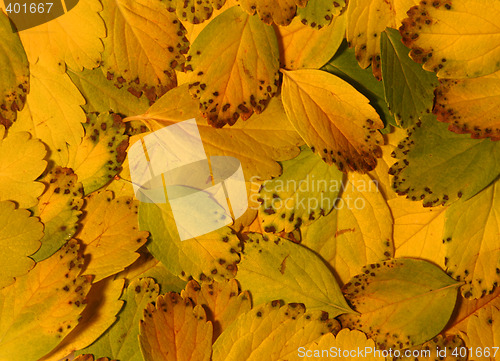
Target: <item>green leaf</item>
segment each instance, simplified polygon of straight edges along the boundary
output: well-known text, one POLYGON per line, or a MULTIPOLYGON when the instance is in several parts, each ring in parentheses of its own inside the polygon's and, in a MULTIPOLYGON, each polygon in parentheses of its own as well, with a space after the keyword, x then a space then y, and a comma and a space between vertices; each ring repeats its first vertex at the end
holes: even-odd
POLYGON ((330 166, 323 162, 320 157, 312 152, 309 148, 305 147, 299 155, 294 159, 282 162, 283 173, 280 177, 264 182, 263 186, 259 193, 258 200, 263 204, 258 208, 263 227, 266 232, 290 232, 302 225, 308 225, 323 215, 329 213, 333 208, 341 187, 343 175, 335 166, 330 166))
POLYGON ((409 132, 409 136, 401 142, 395 150, 393 156, 399 159, 390 169, 390 174, 394 175, 392 186, 399 195, 404 195, 413 200, 422 200, 425 206, 433 206, 450 204, 462 197, 467 199, 475 195, 497 178, 500 172, 500 142, 494 142, 489 139, 481 140, 470 139, 469 134, 457 134, 447 130, 448 125, 438 122, 434 116, 426 116, 409 132))
POLYGON ((313 28, 320 29, 325 26, 329 25, 334 17, 339 15, 341 11, 345 6, 345 0, 337 0, 332 2, 332 0, 310 0, 305 7, 297 7, 297 15, 301 20, 302 24, 311 26, 313 28))
POLYGON ((118 315, 118 320, 95 342, 87 348, 77 351, 77 355, 86 354, 92 354, 98 357, 110 357, 122 361, 143 361, 139 345, 138 334, 139 336, 139 322, 143 316, 143 312, 149 302, 154 302, 159 294, 159 285, 155 283, 153 279, 149 278, 143 278, 132 281, 120 299, 126 303, 118 315))
POLYGON ((237 279, 240 283, 242 289, 250 290, 253 302, 256 305, 278 299, 288 302, 294 302, 303 303, 308 310, 322 310, 328 312, 332 318, 340 314, 352 312, 347 304, 333 275, 321 258, 311 251, 297 244, 274 235, 263 235, 256 233, 248 233, 238 268, 237 279))
POLYGON ((431 339, 439 333, 447 323, 453 311, 457 296, 457 288, 461 285, 446 275, 440 268, 426 261, 407 258, 400 258, 366 266, 363 272, 352 279, 343 289, 345 296, 352 306, 360 314, 347 314, 340 317, 342 325, 351 329, 358 329, 366 333, 367 337, 374 339, 378 348, 387 349, 400 349, 421 344, 431 339))
POLYGON ((372 106, 377 112, 386 125, 389 124, 396 125, 394 118, 387 106, 385 99, 383 83, 375 79, 372 73, 371 69, 363 69, 359 66, 355 56, 355 50, 348 47, 346 42, 344 41, 336 54, 322 69, 336 75, 344 80, 348 82, 369 99, 372 106))
POLYGON ((446 246, 446 264, 449 274, 458 280, 467 282, 461 290, 465 298, 478 298, 491 293, 500 281, 500 250, 498 246, 498 238, 500 230, 500 181, 495 182, 475 196, 465 201, 454 203, 447 211, 443 238, 446 246))
POLYGON ((100 113, 109 112, 118 113, 125 116, 129 116, 144 113, 149 107, 149 101, 146 96, 136 96, 131 88, 125 85, 114 84, 106 78, 101 69, 99 68, 92 70, 85 69, 80 72, 74 72, 69 69, 67 71, 68 75, 78 88, 87 102, 83 107, 87 113, 96 112, 100 113))
POLYGON ((382 71, 384 82, 385 98, 391 111, 395 116, 400 125, 406 128, 414 125, 420 116, 431 112, 433 106, 434 94, 434 90, 439 84, 435 74, 424 70, 421 65, 413 61, 408 55, 410 50, 402 43, 401 36, 397 30, 388 28, 381 35, 381 51, 382 71))
POLYGON ((8 128, 16 118, 16 111, 23 109, 26 98, 26 95, 29 90, 29 68, 26 54, 17 32, 13 32, 11 24, 8 17, 2 11, 0 14, 0 37, 2 40, 0 47, 0 69, 3 69, 0 73, 0 123, 8 128))

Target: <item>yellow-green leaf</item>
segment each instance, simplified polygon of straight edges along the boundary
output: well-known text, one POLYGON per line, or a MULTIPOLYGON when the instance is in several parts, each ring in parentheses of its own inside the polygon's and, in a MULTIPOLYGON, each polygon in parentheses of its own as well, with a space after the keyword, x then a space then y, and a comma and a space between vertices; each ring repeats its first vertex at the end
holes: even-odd
POLYGON ((27 131, 47 144, 50 149, 50 159, 59 165, 66 166, 68 162, 68 146, 76 146, 80 143, 84 133, 83 127, 81 123, 85 123, 86 117, 81 105, 85 104, 85 100, 67 74, 49 68, 47 64, 40 62, 30 65, 30 92, 27 98, 27 103, 23 111, 19 112, 17 121, 11 126, 11 131, 27 131))
POLYGON ((7 200, 11 200, 17 203, 21 207, 26 208, 31 207, 37 204, 38 198, 42 193, 44 189, 43 183, 35 181, 42 173, 45 170, 47 163, 44 159, 46 152, 45 146, 37 139, 31 139, 30 133, 24 132, 15 132, 11 129, 8 136, 6 138, 4 125, 0 125, 0 201, 7 200))
POLYGON ((0 290, 0 360, 37 360, 57 346, 62 340, 77 324, 81 313, 85 306, 86 296, 90 288, 90 278, 79 276, 83 262, 83 256, 79 255, 79 246, 75 240, 71 240, 52 257, 39 263, 26 275, 17 279, 15 283, 10 286, 0 290))
POLYGON ((79 183, 77 177, 70 168, 64 168, 57 166, 46 174, 42 180, 46 188, 37 205, 31 209, 34 216, 39 217, 44 225, 44 235, 41 241, 42 245, 38 251, 33 255, 33 259, 37 262, 47 258, 53 254, 67 241, 72 238, 77 229, 78 224, 78 220, 82 212, 80 210, 83 204, 82 197, 83 191, 81 183, 79 183))
POLYGON ((359 175, 352 172, 345 183, 341 185, 343 191, 341 197, 336 203, 331 213, 319 219, 307 227, 301 229, 302 239, 301 244, 314 251, 329 263, 342 283, 346 283, 353 277, 360 272, 363 266, 390 258, 393 254, 392 234, 393 230, 391 213, 383 196, 378 189, 378 184, 366 175, 359 175))
POLYGON ((172 69, 179 68, 185 61, 184 55, 187 51, 189 44, 185 36, 185 29, 175 15, 167 10, 167 6, 164 2, 155 0, 113 0, 103 2, 104 8, 101 14, 106 23, 108 30, 108 36, 104 39, 103 70, 109 79, 119 86, 131 87, 139 94, 143 91, 151 93, 160 96, 175 85, 175 74, 172 69))
POLYGON ((75 71, 80 71, 84 68, 92 69, 100 64, 103 47, 101 39, 106 36, 106 28, 100 13, 102 6, 100 0, 79 0, 71 11, 46 23, 24 30, 19 33, 31 66, 41 61, 46 62, 52 70, 58 69, 64 73, 66 63, 69 68, 75 71))
POLYGON ((155 304, 149 303, 144 311, 144 316, 140 323, 140 329, 139 340, 142 353, 145 361, 155 361, 159 360, 172 361, 209 361, 211 356, 212 332, 212 324, 208 321, 204 308, 200 305, 196 305, 188 298, 184 298, 172 292, 165 295, 161 295, 155 300, 155 304))
POLYGON ((374 339, 378 348, 387 349, 401 349, 421 344, 435 337, 444 327, 452 314, 457 296, 457 289, 460 285, 432 263, 421 260, 406 258, 401 258, 370 265, 365 267, 362 273, 354 277, 343 289, 346 297, 352 306, 360 314, 349 314, 341 315, 340 319, 344 327, 359 329, 366 333, 368 337, 374 339))
POLYGON ((345 0, 324 0, 313 0, 308 2, 305 7, 297 9, 297 14, 302 24, 307 25, 314 29, 320 29, 331 24, 332 20, 336 18, 342 11, 346 4, 345 0))
POLYGON ((281 307, 279 302, 272 302, 255 308, 241 316, 226 329, 213 345, 213 361, 260 361, 297 360, 297 352, 299 348, 308 346, 325 334, 339 330, 340 326, 336 320, 330 319, 325 312, 306 310, 303 304, 288 304, 281 307))
POLYGON ((0 289, 14 282, 14 279, 25 274, 33 267, 35 263, 29 256, 36 252, 40 245, 40 240, 43 235, 43 224, 39 222, 37 218, 30 216, 30 212, 24 209, 16 209, 15 204, 9 201, 0 201, 0 246, 2 250, 0 254, 0 263, 2 266, 0 272, 0 289))
POLYGON ((185 299, 189 298, 197 305, 202 305, 208 310, 207 315, 207 320, 213 323, 213 341, 215 341, 224 330, 240 315, 247 312, 251 309, 251 304, 249 291, 239 292, 238 288, 238 284, 234 279, 227 282, 221 282, 205 283, 199 284, 195 281, 191 281, 187 284, 185 290, 181 291, 181 296, 185 299))
POLYGON ((500 55, 500 29, 498 25, 498 17, 500 13, 500 3, 496 1, 488 2, 481 0, 455 1, 447 0, 423 1, 408 12, 408 18, 404 20, 400 30, 404 42, 411 50, 410 56, 416 61, 424 64, 424 69, 435 72, 441 78, 466 78, 477 77, 490 74, 500 69, 500 63, 498 59, 500 55))
POLYGON ((449 361, 467 361, 466 352, 466 348, 464 342, 458 335, 444 337, 441 335, 438 336, 423 344, 409 349, 401 350, 401 357, 394 357, 393 361, 434 361, 438 360, 449 361), (411 356, 406 356, 407 351, 411 356))
POLYGON ((333 275, 321 258, 304 247, 274 235, 263 235, 256 233, 247 233, 245 243, 238 269, 237 278, 242 288, 250 291, 253 303, 256 305, 278 299, 288 302, 301 302, 310 310, 321 310, 329 312, 330 316, 335 317, 340 314, 352 312, 347 304, 333 275))
POLYGON ((273 28, 265 25, 256 17, 251 16, 244 12, 237 5, 221 13, 203 29, 190 48, 186 68, 193 71, 190 77, 189 86, 191 94, 198 99, 201 113, 208 119, 209 123, 217 127, 222 127, 227 124, 233 125, 240 116, 244 121, 251 116, 253 112, 260 113, 266 108, 270 98, 276 93, 278 82, 279 52, 277 40, 273 28))
POLYGON ((500 97, 500 72, 496 72, 482 77, 471 79, 452 80, 450 79, 441 79, 438 87, 435 91, 435 103, 433 111, 439 120, 450 124, 448 129, 457 133, 470 133, 473 138, 490 138, 493 140, 500 140, 500 116, 497 108, 500 97))
MULTIPOLYGON (((330 24, 319 30, 304 26, 298 18, 295 18, 290 25, 277 27, 278 40, 280 45, 280 56, 281 66, 289 70, 304 68, 319 68, 326 64, 335 54, 343 40, 345 33, 345 16, 341 16, 333 19, 330 24)), ((315 4, 312 0, 309 4, 315 4)))
POLYGON ((0 69, 3 69, 0 73, 0 123, 8 128, 16 118, 16 112, 24 107, 27 92, 29 91, 29 70, 27 57, 19 37, 18 33, 13 32, 9 18, 2 12, 0 12, 0 37, 2 40, 0 48, 0 69))
POLYGON ((310 147, 323 157, 323 160, 329 164, 335 163, 340 170, 345 171, 352 170, 362 172, 366 172, 375 168, 378 159, 382 154, 380 146, 384 141, 378 130, 384 127, 383 123, 375 110, 369 105, 369 101, 352 86, 334 75, 320 70, 305 69, 293 71, 283 71, 283 103, 289 119, 310 147))
POLYGON ((93 114, 88 115, 88 121, 84 125, 85 131, 85 135, 81 143, 76 146, 69 149, 69 155, 68 166, 74 170, 83 186, 86 195, 100 188, 110 181, 121 169, 121 164, 124 160, 126 156, 126 150, 128 146, 128 136, 124 134, 125 130, 125 126, 120 116, 116 114, 103 113, 99 115, 93 114))
POLYGON ((256 12, 261 21, 269 25, 273 23, 284 26, 288 25, 296 15, 297 6, 303 7, 307 4, 309 0, 236 0, 242 5, 240 6, 253 16, 256 12))
POLYGON ((106 357, 98 358, 94 358, 94 356, 89 354, 85 354, 87 355, 81 355, 76 357, 73 361, 115 361, 110 359, 106 357))
POLYGON ((82 227, 75 237, 82 241, 85 246, 85 251, 90 257, 90 261, 85 269, 85 274, 94 275, 96 281, 121 271, 136 260, 140 256, 135 251, 146 242, 148 233, 144 231, 139 231, 137 218, 138 202, 130 197, 121 197, 114 199, 112 191, 100 191, 85 198, 86 204, 83 210, 87 213, 82 220, 82 227))

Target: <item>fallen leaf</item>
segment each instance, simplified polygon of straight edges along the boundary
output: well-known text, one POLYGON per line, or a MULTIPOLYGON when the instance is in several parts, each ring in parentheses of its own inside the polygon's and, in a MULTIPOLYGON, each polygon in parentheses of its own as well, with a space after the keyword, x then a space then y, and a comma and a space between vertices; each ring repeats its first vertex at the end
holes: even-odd
POLYGON ((241 7, 251 15, 257 14, 261 21, 269 25, 273 23, 284 26, 288 25, 296 15, 297 6, 303 7, 307 4, 309 0, 237 0, 240 4, 241 7))

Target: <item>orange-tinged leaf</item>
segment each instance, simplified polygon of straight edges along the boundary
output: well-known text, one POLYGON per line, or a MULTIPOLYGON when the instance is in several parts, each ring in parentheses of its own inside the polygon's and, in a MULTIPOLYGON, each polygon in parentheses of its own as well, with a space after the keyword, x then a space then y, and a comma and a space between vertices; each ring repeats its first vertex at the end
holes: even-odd
POLYGON ((82 212, 80 210, 83 204, 82 198, 83 192, 82 185, 78 181, 77 177, 70 168, 64 168, 56 166, 47 173, 42 180, 46 188, 37 205, 31 209, 34 216, 39 217, 44 225, 44 235, 41 240, 42 246, 33 256, 36 262, 47 258, 53 254, 67 241, 73 236, 77 229, 78 224, 78 220, 82 212))
POLYGON ((155 361, 159 360, 172 361, 209 361, 211 356, 212 330, 212 325, 207 319, 205 311, 201 305, 196 305, 188 298, 184 298, 172 292, 165 295, 158 296, 155 303, 150 303, 144 311, 144 316, 140 323, 139 341, 145 361, 155 361))
POLYGON ((30 133, 24 132, 17 132, 9 131, 9 135, 5 137, 5 129, 3 125, 0 125, 0 201, 9 200, 16 202, 21 207, 26 208, 31 207, 37 204, 38 198, 42 193, 44 189, 43 183, 35 181, 42 173, 45 170, 47 163, 44 159, 46 152, 44 144, 37 139, 31 139, 30 133))
POLYGON ((234 279, 227 282, 221 282, 205 283, 199 284, 194 280, 189 282, 181 293, 181 296, 185 299, 190 298, 195 304, 204 306, 207 310, 207 319, 212 322, 213 328, 213 341, 215 341, 224 330, 240 315, 250 310, 251 306, 249 291, 239 292, 238 288, 238 284, 234 279))
POLYGON ((307 4, 309 0, 237 0, 241 5, 249 14, 253 15, 257 12, 258 17, 266 24, 288 25, 296 15, 297 6, 303 7, 307 4))
POLYGON ((384 127, 382 122, 376 111, 369 105, 369 101, 352 86, 336 76, 326 72, 318 70, 303 69, 294 71, 283 71, 283 103, 288 117, 299 133, 310 147, 322 157, 329 164, 335 163, 340 170, 366 172, 374 169, 382 153, 380 146, 384 141, 378 130, 384 127))
POLYGON ((299 19, 295 18, 290 25, 277 27, 278 41, 280 45, 280 54, 281 66, 289 70, 304 68, 319 68, 326 64, 333 56, 339 47, 345 35, 345 16, 341 16, 333 19, 332 23, 318 30, 303 25, 299 19))
POLYGON ((254 112, 259 113, 264 110, 272 96, 276 93, 278 82, 279 53, 277 40, 273 28, 265 25, 256 17, 251 16, 244 12, 236 6, 225 11, 209 23, 198 36, 190 48, 186 68, 193 71, 189 83, 190 93, 199 100, 201 113, 208 119, 209 123, 217 127, 222 127, 227 124, 233 125, 240 116, 244 120, 250 117, 254 112))
POLYGON ((500 98, 500 71, 478 78, 457 80, 445 79, 441 79, 440 84, 435 91, 435 103, 433 111, 437 116, 439 121, 450 123, 449 130, 459 133, 470 133, 473 138, 484 138, 488 137, 494 140, 500 140, 500 115, 497 108, 500 98))
POLYGON ((424 69, 436 72, 439 78, 471 78, 490 74, 500 69, 500 63, 498 59, 500 55, 500 28, 497 23, 500 15, 500 3, 496 1, 469 0, 465 1, 449 0, 422 1, 410 10, 400 29, 403 41, 412 50, 410 56, 416 61, 424 64, 424 69))
POLYGON ((81 313, 85 306, 87 294, 90 288, 89 277, 79 276, 83 262, 83 258, 79 253, 79 246, 75 240, 71 240, 52 257, 39 263, 26 275, 17 279, 15 283, 10 286, 0 290, 0 360, 37 360, 58 345, 61 341, 77 324, 81 313))
POLYGON ((180 68, 185 61, 184 55, 187 51, 189 44, 185 36, 185 29, 175 15, 167 10, 167 6, 164 2, 155 0, 115 0, 103 2, 104 8, 101 14, 106 23, 108 30, 108 36, 103 40, 105 48, 103 55, 103 70, 107 75, 109 80, 113 80, 119 87, 124 86, 132 88, 140 94, 141 91, 153 93, 152 99, 163 94, 169 89, 175 86, 175 74, 173 69, 180 68))
POLYGON ((379 80, 382 78, 380 62, 380 34, 388 27, 398 28, 405 16, 407 11, 412 6, 418 4, 419 0, 351 0, 349 2, 346 14, 347 18, 347 26, 346 37, 352 47, 355 47, 355 54, 360 66, 364 69, 371 65, 375 77, 379 80))
POLYGON ((0 263, 2 266, 0 270, 0 289, 14 282, 14 278, 22 275, 26 273, 33 267, 35 263, 29 256, 33 254, 40 246, 40 240, 43 235, 43 224, 39 222, 37 218, 30 216, 30 211, 23 209, 16 209, 15 203, 8 201, 0 201, 0 246, 2 250, 0 254, 0 263))
POLYGON ((85 270, 85 274, 94 275, 96 281, 118 272, 134 262, 140 256, 135 251, 147 241, 148 232, 138 230, 137 211, 139 202, 129 197, 114 198, 111 191, 100 191, 85 198, 86 204, 84 210, 87 214, 82 220, 82 227, 75 237, 82 241, 85 246, 85 253, 90 255, 90 261, 85 270))
POLYGON ((466 334, 461 334, 470 350, 469 351, 469 361, 483 361, 492 360, 496 361, 500 359, 496 345, 500 344, 500 311, 497 307, 489 306, 478 311, 477 314, 472 316, 468 324, 466 334), (488 349, 488 355, 486 355, 486 349, 488 349))

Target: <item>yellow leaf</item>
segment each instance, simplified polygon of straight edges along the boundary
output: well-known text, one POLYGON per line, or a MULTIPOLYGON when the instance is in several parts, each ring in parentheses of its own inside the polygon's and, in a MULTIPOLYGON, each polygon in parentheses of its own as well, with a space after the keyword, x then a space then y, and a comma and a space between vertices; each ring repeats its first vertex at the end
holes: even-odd
POLYGON ((175 11, 178 17, 182 21, 187 21, 194 24, 198 24, 203 22, 211 17, 214 10, 218 10, 225 4, 226 0, 166 0, 168 10, 172 12, 175 11))
POLYGON ((251 309, 251 304, 250 297, 247 291, 239 293, 238 284, 234 279, 223 283, 216 282, 199 284, 195 281, 191 281, 187 284, 185 290, 181 291, 181 296, 185 299, 190 298, 195 304, 204 306, 208 310, 207 315, 207 319, 212 322, 213 328, 213 341, 215 341, 226 328, 240 315, 247 312, 251 309))
POLYGON ((443 235, 445 220, 445 212, 447 208, 443 206, 433 207, 423 207, 422 203, 413 201, 402 197, 398 197, 388 201, 394 220, 394 239, 395 255, 398 257, 413 257, 427 260, 445 269, 445 246, 443 243, 443 235))
POLYGON ((68 161, 68 146, 77 146, 81 141, 84 131, 81 123, 86 123, 86 117, 81 105, 85 104, 85 100, 67 74, 52 70, 46 64, 39 62, 30 66, 30 92, 27 98, 27 103, 23 111, 19 112, 17 121, 11 126, 11 131, 28 131, 48 145, 51 150, 50 157, 57 165, 66 166, 68 161))
POLYGON ((473 361, 483 361, 492 360, 496 361, 500 360, 500 356, 496 345, 500 345, 500 311, 497 307, 489 306, 478 311, 476 315, 472 316, 468 323, 466 335, 462 335, 469 349, 469 356, 468 360, 473 361))
POLYGON ((0 69, 2 69, 0 76, 0 123, 8 128, 16 118, 16 112, 22 109, 26 99, 26 95, 29 90, 29 68, 27 58, 18 34, 13 32, 9 19, 4 13, 0 11, 0 37, 2 40, 0 48, 0 69))
POLYGON ((332 23, 319 30, 314 29, 308 26, 304 26, 300 20, 296 18, 287 26, 276 27, 280 46, 280 53, 281 65, 286 69, 315 68, 319 68, 326 64, 333 56, 339 47, 345 35, 345 16, 340 16, 333 19, 332 23))
POLYGON ((4 361, 23 360, 37 360, 58 345, 61 341, 77 324, 85 303, 86 296, 90 288, 89 277, 79 276, 83 262, 83 257, 79 255, 79 246, 75 240, 71 240, 52 257, 39 263, 26 275, 17 279, 15 283, 10 286, 0 290, 0 360, 4 361))
POLYGON ((245 175, 258 177, 263 180, 281 175, 281 166, 276 162, 293 158, 299 154, 298 146, 302 144, 302 140, 288 120, 279 99, 273 98, 264 112, 254 116, 247 122, 239 122, 230 128, 218 129, 211 127, 204 118, 198 116, 196 101, 191 98, 187 90, 188 85, 184 84, 170 91, 157 101, 145 114, 127 119, 140 119, 153 131, 197 116, 197 123, 206 152, 211 156, 232 156, 240 160, 245 175))
POLYGON ((478 298, 493 290, 500 281, 500 250, 498 246, 498 242, 500 235, 500 182, 497 181, 475 196, 465 201, 453 203, 446 213, 446 221, 443 239, 446 243, 447 266, 449 274, 458 280, 467 282, 461 290, 465 298, 478 298))
POLYGON ((77 177, 70 168, 63 168, 56 165, 50 172, 46 174, 42 180, 47 188, 40 198, 38 205, 32 208, 33 215, 40 218, 44 226, 44 235, 41 241, 43 246, 32 256, 37 262, 47 258, 57 251, 61 246, 73 236, 77 229, 78 224, 78 220, 82 212, 80 210, 83 204, 82 198, 83 192, 82 185, 78 181, 77 177))
POLYGON ((93 284, 87 296, 87 305, 81 316, 78 324, 63 340, 57 347, 39 361, 56 360, 65 356, 76 350, 82 349, 90 344, 100 337, 116 320, 116 315, 122 307, 124 302, 119 300, 124 284, 124 280, 112 280, 112 278, 107 278, 93 284))
POLYGON ((404 20, 400 30, 405 45, 412 49, 410 56, 419 63, 424 63, 423 68, 437 73, 439 78, 471 78, 490 74, 500 69, 500 63, 498 59, 500 55, 500 29, 498 25, 498 18, 500 14, 500 3, 496 1, 488 2, 480 0, 454 1, 448 0, 423 1, 408 12, 408 18, 404 20))
POLYGON ((272 24, 273 22, 276 24, 285 26, 289 24, 296 15, 297 6, 303 7, 307 4, 309 0, 237 0, 241 5, 241 7, 250 14, 253 15, 257 13, 259 18, 266 24, 272 24))
POLYGON ((160 295, 156 300, 155 304, 150 303, 144 311, 144 318, 140 322, 140 328, 139 341, 145 361, 155 361, 159 360, 172 361, 209 361, 211 353, 212 331, 212 325, 207 319, 205 311, 201 305, 196 305, 188 298, 184 299, 176 293, 171 293, 164 295, 160 295))
POLYGON ((281 308, 278 301, 255 308, 241 316, 226 329, 213 345, 213 361, 264 361, 295 360, 299 348, 308 346, 325 334, 339 330, 340 326, 336 320, 328 318, 328 314, 321 311, 306 311, 302 304, 288 304, 281 308))
POLYGON ((30 216, 30 212, 24 209, 15 209, 15 203, 8 201, 0 201, 0 246, 2 250, 0 254, 0 263, 2 266, 0 272, 0 289, 14 282, 14 278, 25 274, 33 267, 35 263, 29 256, 33 254, 40 246, 39 240, 43 237, 43 224, 39 222, 37 218, 30 216))
POLYGON ((449 361, 466 361, 468 357, 464 357, 466 354, 466 349, 463 340, 457 335, 444 337, 441 335, 438 336, 423 344, 409 349, 401 350, 401 357, 394 357, 393 361, 434 361, 438 360, 449 361), (462 357, 460 357, 460 353, 462 353, 462 357), (404 353, 409 353, 408 356, 404 353))
POLYGON ((369 101, 352 86, 334 75, 323 71, 306 69, 293 71, 283 71, 283 103, 289 119, 310 147, 322 157, 329 164, 335 163, 341 171, 347 171, 352 170, 362 172, 373 170, 382 154, 380 146, 383 142, 383 138, 377 130, 384 127, 383 123, 375 110, 369 105, 369 101))
POLYGON ((11 128, 6 138, 4 125, 0 125, 0 201, 7 200, 15 201, 20 207, 25 208, 34 206, 38 202, 38 198, 42 193, 45 186, 41 183, 35 181, 42 173, 45 170, 47 163, 44 159, 46 152, 45 146, 38 139, 31 139, 30 133, 24 132, 15 133, 11 128))
POLYGON ((187 51, 189 44, 185 36, 185 29, 175 15, 167 10, 167 5, 163 2, 155 0, 113 0, 103 2, 104 8, 101 14, 108 28, 108 36, 104 39, 103 70, 107 75, 109 80, 113 80, 118 86, 133 87, 138 93, 142 91, 155 93, 160 96, 175 85, 175 74, 173 69, 180 68, 185 61, 184 55, 187 51))
POLYGON ((85 274, 94 275, 96 282, 110 275, 115 274, 134 262, 140 256, 135 251, 147 241, 148 232, 138 230, 137 214, 138 202, 129 197, 122 197, 114 199, 111 191, 102 191, 86 197, 85 216, 82 220, 82 227, 75 237, 82 241, 85 246, 85 253, 90 255, 90 261, 85 270, 85 274))
POLYGON ((433 111, 437 116, 439 121, 450 123, 449 130, 459 133, 470 133, 474 139, 490 137, 493 140, 500 140, 500 116, 497 109, 500 98, 500 71, 492 74, 477 78, 471 79, 453 80, 441 79, 439 87, 435 91, 435 103, 433 111))
POLYGON ((300 18, 301 23, 305 25, 309 25, 311 28, 320 30, 325 26, 331 25, 332 19, 335 19, 344 9, 346 4, 346 0, 334 0, 332 4, 332 0, 315 0, 307 3, 307 5, 303 8, 298 8, 297 11, 298 18, 300 18))
POLYGON ((346 14, 347 18, 347 24, 346 37, 351 46, 355 47, 356 58, 360 66, 364 69, 371 65, 375 77, 379 80, 382 78, 380 62, 380 35, 387 27, 398 28, 405 16, 408 9, 419 3, 419 0, 351 0, 349 2, 346 14))
POLYGON ((73 361, 115 361, 113 360, 108 359, 110 358, 105 357, 94 359, 94 356, 92 355, 86 354, 88 355, 81 355, 75 358, 73 361))
POLYGON ((103 20, 98 13, 102 10, 101 2, 97 0, 79 0, 74 8, 64 15, 43 24, 24 30, 19 33, 31 66, 40 61, 47 62, 50 69, 58 68, 62 73, 65 69, 64 63, 74 71, 81 71, 84 67, 89 69, 99 66, 103 49, 101 38, 106 37, 106 30, 103 20))
POLYGON ((265 25, 256 17, 251 16, 242 11, 240 7, 236 6, 227 10, 209 23, 198 36, 190 48, 186 68, 193 71, 189 83, 190 93, 199 100, 201 113, 208 119, 209 123, 217 127, 222 127, 227 124, 233 125, 240 116, 244 120, 248 119, 254 112, 259 113, 264 110, 270 99, 277 91, 278 82, 279 52, 277 40, 273 28, 265 25))
POLYGON ((302 230, 302 244, 316 252, 329 263, 343 284, 360 272, 363 266, 390 258, 393 254, 392 230, 392 218, 386 201, 378 189, 377 184, 366 175, 359 175, 352 172, 343 188, 341 197, 336 203, 331 213, 321 218, 302 230))

